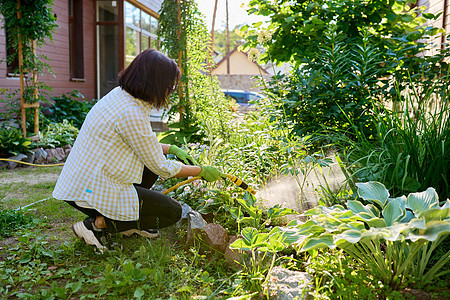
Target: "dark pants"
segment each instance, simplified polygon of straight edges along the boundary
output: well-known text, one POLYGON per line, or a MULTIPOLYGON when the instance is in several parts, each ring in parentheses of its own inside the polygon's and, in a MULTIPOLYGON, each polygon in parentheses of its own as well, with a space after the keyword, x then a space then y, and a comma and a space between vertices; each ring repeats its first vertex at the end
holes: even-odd
POLYGON ((112 233, 125 231, 131 229, 137 229, 141 230, 150 229, 156 229, 169 226, 180 220, 182 211, 180 203, 168 196, 156 191, 150 190, 158 178, 158 176, 145 167, 141 184, 137 185, 137 184, 134 185, 137 192, 140 204, 139 220, 135 221, 119 221, 108 218, 94 209, 80 207, 73 201, 65 201, 70 205, 87 215, 91 217, 103 216, 107 226, 107 231, 112 233))

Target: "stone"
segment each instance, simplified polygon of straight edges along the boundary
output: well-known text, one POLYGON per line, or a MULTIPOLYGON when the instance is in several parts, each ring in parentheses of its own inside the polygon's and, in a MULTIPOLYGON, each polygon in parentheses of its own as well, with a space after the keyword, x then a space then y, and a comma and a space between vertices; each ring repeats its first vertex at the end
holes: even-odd
POLYGON ((70 154, 72 147, 71 145, 67 145, 63 147, 64 151, 66 157, 66 159, 69 154, 70 154))
POLYGON ((189 212, 193 211, 193 210, 188 204, 184 203, 182 205, 182 213, 181 218, 182 220, 185 219, 187 220, 189 217, 189 212))
POLYGON ((49 163, 54 163, 54 160, 56 160, 55 155, 55 149, 45 149, 45 151, 47 154, 46 161, 44 162, 49 163))
POLYGON ((220 224, 208 223, 204 226, 204 240, 208 246, 220 252, 220 253, 224 253, 227 246, 228 245, 229 237, 226 231, 220 224))
MULTIPOLYGON (((22 161, 26 162, 27 158, 27 156, 23 154, 18 154, 18 155, 11 157, 7 158, 10 160, 18 161, 22 161)), ((7 168, 11 170, 15 169, 15 168, 19 167, 19 163, 16 162, 8 161, 8 166, 7 168)))
POLYGON ((243 260, 243 251, 236 249, 231 249, 230 246, 233 243, 238 239, 239 239, 239 236, 235 235, 236 236, 231 236, 230 235, 229 240, 224 253, 224 257, 228 264, 237 270, 242 268, 243 260))
POLYGON ((58 161, 62 161, 64 160, 66 156, 64 151, 63 148, 56 148, 54 152, 55 157, 58 161))
POLYGON ((313 283, 313 278, 309 274, 305 272, 293 271, 277 266, 272 269, 268 275, 268 280, 265 288, 267 288, 271 299, 283 300, 298 299, 313 299, 308 293, 313 283))
POLYGON ((35 164, 42 164, 46 162, 47 155, 48 155, 46 151, 42 148, 38 148, 33 150, 35 154, 35 164))
POLYGON ((26 162, 31 163, 31 164, 34 163, 35 157, 35 152, 30 152, 32 153, 28 153, 27 156, 26 154, 27 158, 26 162))
POLYGON ((188 222, 187 239, 187 243, 190 244, 192 243, 195 236, 197 236, 201 237, 204 231, 204 228, 207 223, 205 222, 200 213, 192 210, 188 214, 188 222))
POLYGON ((4 161, 0 161, 0 169, 7 168, 8 166, 8 162, 4 161))

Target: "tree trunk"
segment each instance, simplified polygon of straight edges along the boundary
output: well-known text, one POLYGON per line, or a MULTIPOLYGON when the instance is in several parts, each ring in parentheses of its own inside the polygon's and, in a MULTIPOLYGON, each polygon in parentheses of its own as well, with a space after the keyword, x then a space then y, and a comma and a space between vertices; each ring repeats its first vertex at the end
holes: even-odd
POLYGON ((230 60, 229 56, 230 52, 229 33, 229 19, 228 4, 228 0, 226 0, 226 45, 227 69, 227 74, 230 74, 230 60))
POLYGON ((213 55, 214 49, 213 51, 214 43, 214 37, 215 23, 217 8, 218 0, 215 0, 215 4, 214 7, 212 23, 211 36, 211 43, 210 56, 210 60, 208 60, 208 64, 209 68, 211 66, 211 62, 213 59, 213 55))

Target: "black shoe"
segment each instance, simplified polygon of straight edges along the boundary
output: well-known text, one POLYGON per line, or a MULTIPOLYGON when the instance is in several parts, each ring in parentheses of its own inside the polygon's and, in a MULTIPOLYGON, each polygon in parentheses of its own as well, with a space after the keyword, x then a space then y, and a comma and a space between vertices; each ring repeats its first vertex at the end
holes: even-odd
POLYGON ((102 253, 107 250, 106 245, 106 241, 105 230, 99 229, 94 225, 95 217, 89 217, 82 221, 78 222, 72 226, 72 228, 76 236, 83 239, 89 245, 94 245, 102 253))

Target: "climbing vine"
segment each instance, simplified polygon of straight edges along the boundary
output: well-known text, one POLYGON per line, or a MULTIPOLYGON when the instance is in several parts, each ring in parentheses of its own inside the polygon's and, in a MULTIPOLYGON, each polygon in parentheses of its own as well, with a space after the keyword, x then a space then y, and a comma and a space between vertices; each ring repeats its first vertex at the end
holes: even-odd
POLYGON ((203 16, 199 11, 196 2, 191 0, 167 0, 161 5, 158 34, 162 41, 162 49, 179 64, 182 74, 180 90, 178 94, 172 96, 172 107, 170 112, 171 116, 180 115, 179 121, 170 125, 174 130, 170 131, 166 141, 183 143, 201 141, 209 131, 217 132, 224 138, 227 134, 227 124, 231 119, 231 105, 220 90, 220 85, 216 77, 211 74, 208 66, 212 65, 210 54, 211 40, 203 16))
MULTIPOLYGON (((47 71, 51 72, 50 66, 44 62, 45 56, 36 54, 36 47, 40 47, 44 44, 46 39, 52 40, 52 35, 57 26, 55 17, 52 12, 53 0, 2 0, 0 3, 0 13, 3 17, 3 22, 2 27, 7 31, 7 43, 9 48, 13 50, 6 59, 9 64, 17 60, 18 64, 13 73, 20 75, 21 81, 20 97, 22 109, 25 102, 31 103, 39 101, 38 89, 47 87, 42 83, 37 81, 37 74, 41 74, 47 71), (23 76, 29 74, 33 76, 23 76)), ((22 115, 22 126, 25 134, 26 133, 24 116, 24 112, 22 115)), ((34 109, 39 110, 36 104, 34 109)))

